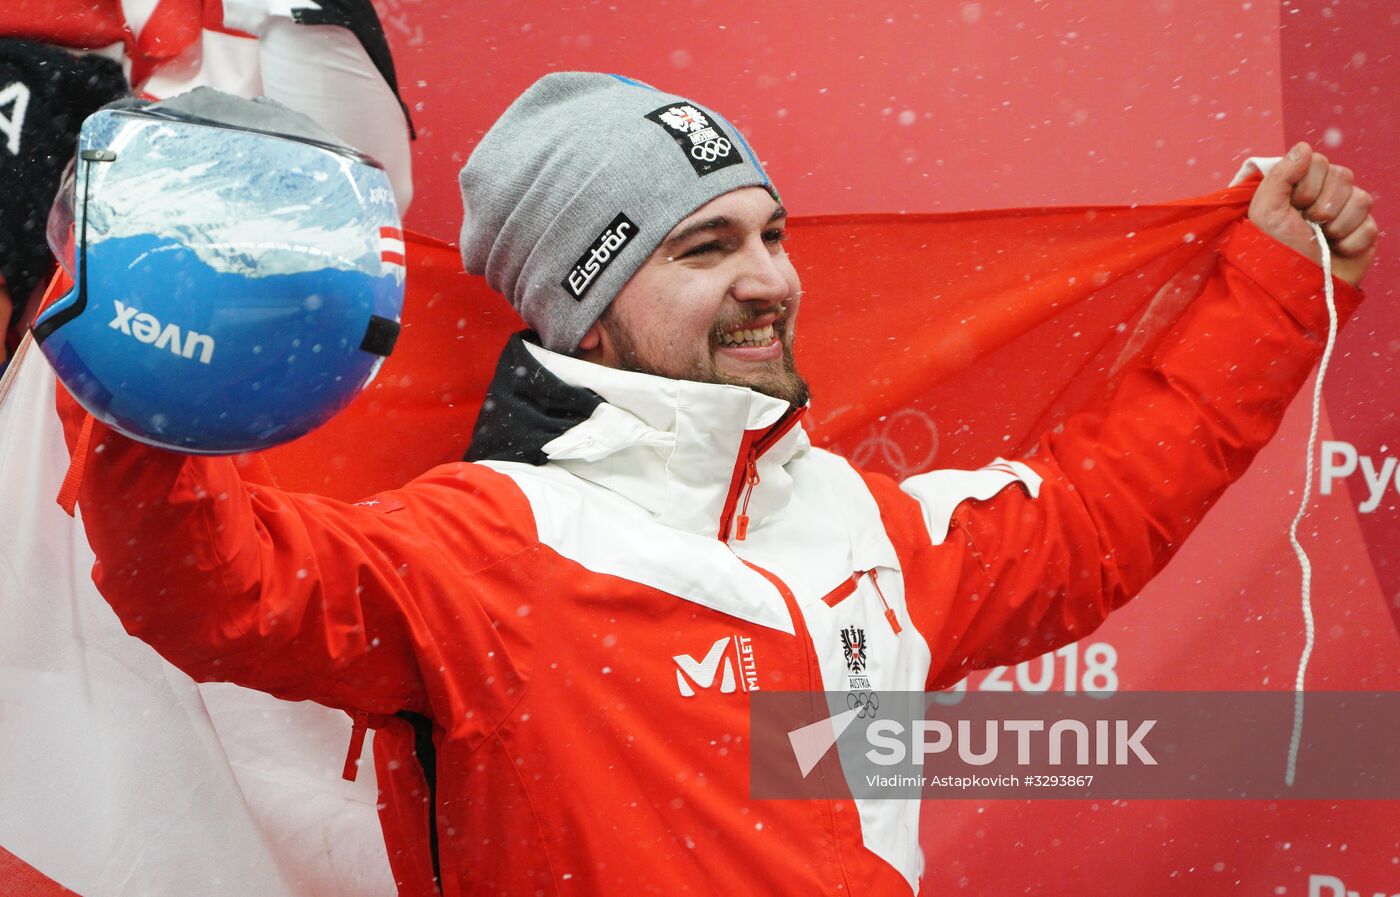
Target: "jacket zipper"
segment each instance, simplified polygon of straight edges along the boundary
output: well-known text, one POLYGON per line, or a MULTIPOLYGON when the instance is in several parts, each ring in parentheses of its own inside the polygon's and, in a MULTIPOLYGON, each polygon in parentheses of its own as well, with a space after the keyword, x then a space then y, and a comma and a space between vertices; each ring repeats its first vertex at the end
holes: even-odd
POLYGON ((896 636, 900 633, 902 628, 899 623, 895 613, 888 603, 878 583, 878 572, 874 569, 865 571, 870 577, 881 603, 884 607, 884 615, 896 636))
POLYGON ((902 630, 896 614, 888 603, 878 582, 878 570, 872 569, 863 571, 857 571, 846 582, 834 589, 821 600, 830 607, 834 607, 854 593, 859 577, 868 575, 884 609, 884 616, 895 635, 899 635, 902 630))
POLYGON ((743 541, 746 537, 749 523, 748 506, 754 490, 759 483, 757 464, 759 458, 788 433, 801 419, 807 411, 805 407, 791 408, 765 432, 757 431, 747 431, 741 444, 729 493, 722 515, 718 536, 721 541, 727 541, 732 530, 736 539, 743 541))
MULTIPOLYGON (((812 708, 814 719, 825 717, 827 713, 824 703, 820 703, 820 695, 824 690, 813 640, 795 596, 785 582, 769 570, 743 558, 737 558, 745 565, 766 579, 780 595, 793 622, 793 634, 798 643, 802 666, 806 674, 806 690, 815 702, 812 708)), ((845 859, 843 855, 841 833, 836 814, 839 804, 845 802, 828 794, 826 800, 825 825, 829 827, 832 842, 836 847, 834 854, 834 864, 840 875, 838 889, 847 894, 852 893, 845 865, 845 859)), ((847 805, 845 809, 854 810, 853 806, 847 805)), ((824 772, 815 772, 824 777, 824 772)))
POLYGON ((741 541, 746 538, 749 523, 748 508, 753 492, 759 481, 757 469, 757 460, 755 456, 751 455, 748 462, 741 510, 737 519, 736 538, 741 541))

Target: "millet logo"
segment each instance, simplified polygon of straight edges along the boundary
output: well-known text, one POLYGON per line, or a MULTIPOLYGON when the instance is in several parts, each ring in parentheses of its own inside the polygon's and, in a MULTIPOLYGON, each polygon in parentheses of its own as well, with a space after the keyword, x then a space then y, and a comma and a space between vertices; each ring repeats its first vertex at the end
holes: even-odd
POLYGON ((619 213, 607 228, 593 242, 588 249, 575 263, 561 284, 573 298, 581 301, 591 287, 622 250, 638 234, 638 228, 625 214, 619 213))
POLYGON ((181 328, 173 323, 166 324, 163 328, 159 320, 149 313, 141 312, 115 301, 116 317, 109 323, 110 327, 143 343, 150 344, 187 359, 193 359, 205 365, 209 365, 215 346, 215 339, 211 336, 191 331, 182 333, 181 328))
POLYGON ((677 665, 676 680, 680 694, 684 697, 695 697, 697 688, 710 690, 719 678, 719 691, 726 694, 736 692, 741 686, 744 693, 759 690, 755 658, 751 638, 735 635, 724 637, 714 642, 703 660, 697 661, 689 655, 677 655, 672 658, 677 665), (739 673, 736 678, 736 665, 739 673))

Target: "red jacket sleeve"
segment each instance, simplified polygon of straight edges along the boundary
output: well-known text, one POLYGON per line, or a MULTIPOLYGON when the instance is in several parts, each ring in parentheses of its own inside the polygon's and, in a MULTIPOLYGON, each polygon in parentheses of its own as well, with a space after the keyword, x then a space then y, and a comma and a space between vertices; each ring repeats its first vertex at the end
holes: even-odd
MULTIPOLYGON (((1072 416, 1022 461, 1032 474, 1013 484, 1014 472, 984 471, 981 491, 938 496, 938 474, 911 477, 901 487, 921 505, 892 526, 917 542, 906 554, 905 578, 911 617, 928 640, 932 654, 929 686, 944 687, 961 679, 969 670, 1019 662, 1085 636, 1139 591, 1164 566, 1197 523, 1275 433, 1288 406, 1321 355, 1328 327, 1320 267, 1245 222, 1237 224, 1222 246, 1220 263, 1201 293, 1155 348, 1126 372, 1113 393, 1093 409, 1072 416), (932 510, 942 500, 956 509, 932 510)), ((1362 298, 1356 289, 1334 279, 1338 315, 1344 321, 1362 298)))
POLYGON ((517 632, 489 617, 472 589, 491 579, 490 567, 534 546, 534 527, 525 499, 505 477, 477 465, 457 464, 440 466, 405 487, 354 505, 244 482, 234 459, 181 455, 145 446, 97 424, 78 495, 80 512, 96 558, 93 580, 129 630, 196 679, 232 681, 291 700, 309 699, 351 711, 388 714, 407 709, 425 714, 461 701, 453 690, 477 684, 476 706, 507 695, 522 679, 512 664, 528 653, 517 632), (446 680, 440 671, 450 668, 481 681, 446 680))

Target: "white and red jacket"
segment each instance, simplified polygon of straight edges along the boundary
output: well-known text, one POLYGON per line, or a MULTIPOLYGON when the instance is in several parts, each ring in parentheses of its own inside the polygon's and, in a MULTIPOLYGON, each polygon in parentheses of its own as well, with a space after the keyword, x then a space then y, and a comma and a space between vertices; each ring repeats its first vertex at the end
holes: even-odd
MULTIPOLYGON (((1318 267, 1242 222, 1224 243, 1220 268, 1179 322, 1100 405, 1071 418, 1026 458, 972 471, 936 471, 896 483, 811 446, 798 410, 743 388, 678 381, 595 366, 516 339, 505 350, 467 462, 440 466, 405 486, 353 505, 244 483, 234 460, 168 454, 96 428, 79 499, 97 562, 93 577, 129 629, 197 679, 222 679, 343 709, 375 726, 386 835, 402 894, 430 893, 436 865, 444 894, 909 894, 919 890, 919 804, 900 801, 757 801, 749 799, 749 696, 752 690, 848 690, 841 630, 863 629, 871 690, 948 687, 974 668, 1017 662, 1087 635, 1147 582, 1270 436, 1317 358, 1326 324, 1318 267)), ((1338 281, 1338 309, 1348 316, 1360 294, 1338 281)))

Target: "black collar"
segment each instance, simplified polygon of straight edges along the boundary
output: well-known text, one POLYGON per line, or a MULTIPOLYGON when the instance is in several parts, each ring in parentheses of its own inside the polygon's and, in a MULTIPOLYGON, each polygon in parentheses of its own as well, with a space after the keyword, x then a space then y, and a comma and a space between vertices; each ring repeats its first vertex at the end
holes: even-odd
POLYGON ((517 461, 539 466, 549 461, 542 449, 547 444, 590 417, 603 398, 591 390, 570 385, 540 364, 524 345, 527 340, 538 345, 539 339, 533 332, 523 331, 512 336, 502 353, 476 423, 471 443, 464 461, 517 461))

